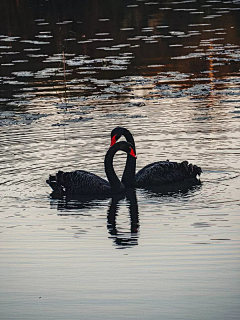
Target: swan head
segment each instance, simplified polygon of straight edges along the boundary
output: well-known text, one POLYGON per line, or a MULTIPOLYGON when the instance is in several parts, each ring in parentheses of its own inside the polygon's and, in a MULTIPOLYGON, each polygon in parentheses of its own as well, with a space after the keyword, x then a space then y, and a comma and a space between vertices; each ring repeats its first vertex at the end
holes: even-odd
MULTIPOLYGON (((126 137, 127 138, 128 136, 131 137, 131 134, 129 130, 123 127, 117 126, 119 127, 114 128, 111 133, 111 145, 109 146, 112 146, 119 140, 122 135, 126 137)), ((132 141, 128 141, 131 142, 132 144, 132 141)))
POLYGON ((135 158, 137 158, 136 154, 135 153, 134 149, 131 143, 124 141, 119 141, 119 142, 112 144, 114 145, 109 148, 113 150, 116 152, 117 150, 121 150, 126 152, 128 154, 135 158))
POLYGON ((116 134, 112 137, 111 138, 111 142, 110 147, 111 147, 116 143, 119 138, 117 138, 117 134, 116 134))
POLYGON ((131 143, 125 141, 121 141, 119 142, 115 145, 119 145, 120 150, 122 150, 126 152, 128 152, 126 153, 132 156, 132 157, 137 158, 136 153, 135 155, 134 149, 131 143))
POLYGON ((123 133, 124 129, 125 128, 119 127, 117 127, 113 129, 111 133, 111 145, 109 146, 113 146, 116 143, 123 133))

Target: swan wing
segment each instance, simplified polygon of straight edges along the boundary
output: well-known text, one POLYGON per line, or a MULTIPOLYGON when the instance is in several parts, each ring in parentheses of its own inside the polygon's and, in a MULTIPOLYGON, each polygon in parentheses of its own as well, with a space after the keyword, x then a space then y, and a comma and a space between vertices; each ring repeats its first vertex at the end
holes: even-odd
POLYGON ((180 163, 176 162, 172 162, 168 161, 161 161, 150 164, 141 169, 135 176, 136 186, 141 187, 155 186, 170 183, 182 181, 186 179, 196 178, 196 176, 201 174, 201 168, 188 163, 186 160, 180 163))
POLYGON ((82 170, 77 170, 72 172, 67 172, 59 171, 56 175, 56 180, 57 190, 61 189, 64 194, 86 195, 105 194, 111 191, 110 183, 95 174, 82 170))

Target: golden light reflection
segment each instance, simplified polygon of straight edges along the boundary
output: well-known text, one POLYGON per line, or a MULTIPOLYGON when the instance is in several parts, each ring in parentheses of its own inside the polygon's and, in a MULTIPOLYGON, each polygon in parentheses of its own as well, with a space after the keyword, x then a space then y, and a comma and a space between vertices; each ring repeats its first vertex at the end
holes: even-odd
POLYGON ((214 78, 215 80, 214 73, 213 58, 213 54, 211 53, 213 48, 212 44, 210 44, 209 47, 209 54, 208 58, 209 64, 209 72, 208 74, 210 82, 211 88, 210 94, 211 100, 211 104, 214 104, 215 99, 215 95, 213 94, 214 86, 214 78))

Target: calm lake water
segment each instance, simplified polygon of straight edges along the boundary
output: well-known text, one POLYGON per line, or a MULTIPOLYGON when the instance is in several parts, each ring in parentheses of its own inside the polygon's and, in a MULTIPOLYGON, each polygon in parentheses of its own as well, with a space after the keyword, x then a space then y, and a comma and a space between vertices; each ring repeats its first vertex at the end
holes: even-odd
MULTIPOLYGON (((0 9, 0 209, 1 276, 0 303, 1 320, 80 319, 88 320, 127 319, 231 320, 240 318, 240 78, 240 1, 163 1, 150 2, 138 0, 124 1, 61 1, 1 0, 0 9), (51 199, 49 186, 45 182, 49 174, 61 170, 84 169, 105 177, 104 156, 110 144, 110 131, 118 125, 128 128, 134 136, 137 149, 137 169, 156 160, 189 161, 202 167, 201 185, 156 193, 139 189, 127 198, 98 200, 86 202, 51 199)), ((117 155, 113 161, 120 177, 126 161, 125 155, 117 155)))

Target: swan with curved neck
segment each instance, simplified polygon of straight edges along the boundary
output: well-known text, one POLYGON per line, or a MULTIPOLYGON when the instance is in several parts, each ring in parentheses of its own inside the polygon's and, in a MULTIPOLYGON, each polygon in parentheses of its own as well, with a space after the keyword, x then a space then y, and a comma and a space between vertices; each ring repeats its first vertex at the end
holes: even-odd
MULTIPOLYGON (((105 156, 105 160, 104 162, 106 175, 109 181, 109 182, 94 174, 83 170, 78 170, 71 172, 67 172, 59 171, 53 176, 50 175, 48 180, 46 181, 51 187, 54 193, 60 196, 67 195, 85 196, 110 195, 116 194, 124 192, 125 188, 124 184, 120 181, 115 172, 113 166, 113 159, 116 152, 120 150, 125 152, 132 158, 136 157, 135 153, 131 144, 125 141, 120 141, 109 148, 105 156)), ((126 168, 128 164, 128 160, 127 159, 126 168)))
MULTIPOLYGON (((190 164, 186 160, 180 163, 176 162, 164 161, 155 162, 145 166, 139 171, 135 175, 136 167, 136 158, 130 158, 128 154, 127 161, 122 178, 122 183, 127 187, 136 187, 145 188, 153 186, 158 186, 169 183, 173 183, 191 179, 197 179, 197 175, 199 177, 202 171, 200 167, 190 164)), ((136 151, 134 139, 132 135, 128 129, 121 127, 117 127, 111 131, 111 146, 113 146, 121 136, 124 136, 128 142, 130 142, 136 155, 136 151)))

